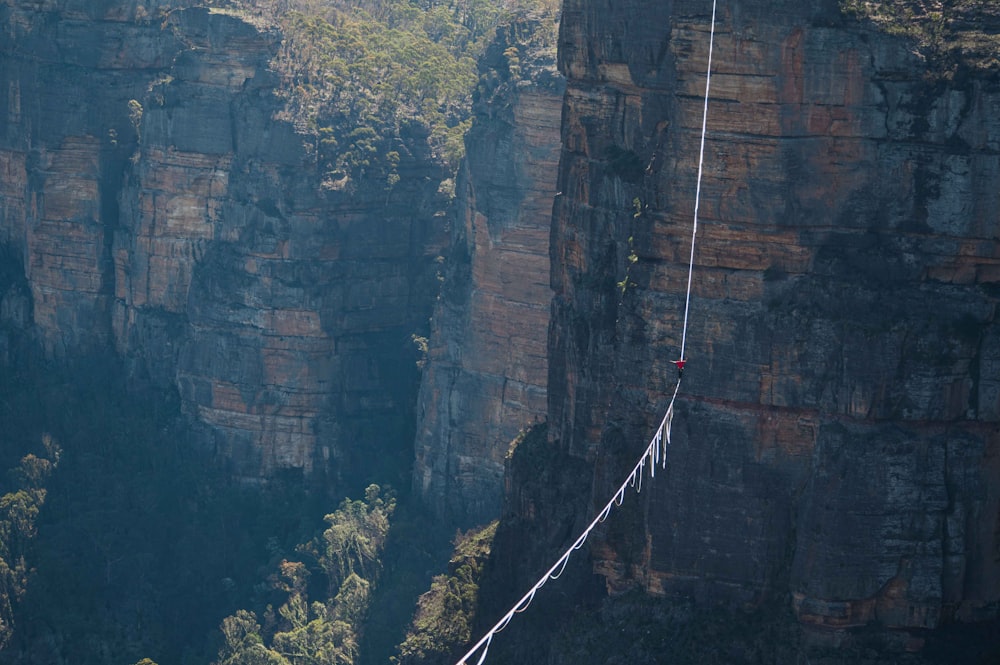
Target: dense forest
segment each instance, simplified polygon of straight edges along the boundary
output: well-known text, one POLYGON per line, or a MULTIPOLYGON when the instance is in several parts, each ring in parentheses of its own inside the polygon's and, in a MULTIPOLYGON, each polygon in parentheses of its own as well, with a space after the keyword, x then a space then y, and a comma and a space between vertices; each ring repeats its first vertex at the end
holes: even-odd
MULTIPOLYGON (((471 124, 471 106, 479 78, 476 62, 494 37, 497 27, 529 14, 547 17, 546 28, 525 34, 530 40, 555 43, 554 18, 558 8, 557 0, 357 0, 277 0, 267 1, 240 0, 237 10, 280 25, 284 40, 273 66, 283 78, 284 118, 319 134, 319 161, 329 188, 342 188, 361 179, 383 181, 391 188, 398 180, 399 153, 393 150, 393 140, 408 134, 428 134, 434 155, 455 169, 464 152, 463 136, 471 124)), ((516 74, 518 59, 516 49, 508 57, 516 74)))

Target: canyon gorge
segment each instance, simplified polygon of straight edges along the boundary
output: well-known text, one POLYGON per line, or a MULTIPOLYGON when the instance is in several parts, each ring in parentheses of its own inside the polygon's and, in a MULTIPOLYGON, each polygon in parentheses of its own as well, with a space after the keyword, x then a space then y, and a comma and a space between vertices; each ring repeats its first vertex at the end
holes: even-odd
MULTIPOLYGON (((483 580, 475 626, 484 631, 574 539, 620 484, 655 431, 676 383, 684 313, 712 4, 693 0, 562 0, 559 22, 535 11, 501 27, 481 56, 464 159, 450 166, 427 128, 407 122, 385 140, 394 154, 390 177, 347 175, 325 163, 330 137, 291 108, 292 79, 277 67, 289 39, 264 14, 226 3, 54 0, 4 0, 0 19, 0 364, 59 364, 95 357, 119 365, 131 390, 170 392, 191 441, 242 484, 264 486, 280 476, 311 480, 339 499, 376 482, 394 484, 451 530, 501 520, 483 580)), ((552 586, 499 637, 488 662, 755 662, 892 663, 981 662, 1000 653, 994 638, 1000 603, 1000 14, 990 3, 909 1, 745 0, 718 3, 687 345, 666 470, 627 498, 552 586)))

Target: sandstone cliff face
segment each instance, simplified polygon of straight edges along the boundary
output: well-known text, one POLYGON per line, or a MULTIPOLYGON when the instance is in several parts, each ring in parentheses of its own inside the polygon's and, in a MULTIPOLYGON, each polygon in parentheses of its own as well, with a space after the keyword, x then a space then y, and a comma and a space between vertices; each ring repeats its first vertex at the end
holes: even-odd
POLYGON ((549 286, 549 235, 560 142, 559 125, 564 80, 555 70, 555 41, 542 32, 552 29, 552 17, 518 22, 502 31, 481 62, 481 81, 474 124, 466 139, 466 161, 458 179, 456 197, 457 222, 453 225, 448 273, 435 314, 419 399, 414 484, 426 504, 439 515, 466 526, 484 523, 499 516, 505 455, 512 439, 523 429, 542 418, 546 408, 546 344, 551 293, 549 286))
POLYGON ((3 90, 4 127, 1 241, 23 259, 30 326, 49 355, 60 356, 113 345, 135 379, 179 390, 183 408, 209 443, 245 478, 263 478, 282 468, 329 471, 337 480, 368 482, 374 473, 400 483, 399 471, 407 466, 417 374, 411 334, 425 332, 437 285, 435 260, 445 243, 440 184, 446 173, 418 137, 400 142, 399 181, 390 192, 380 186, 337 192, 323 190, 316 163, 316 137, 275 118, 283 104, 274 93, 282 81, 268 66, 282 36, 229 13, 199 7, 135 9, 24 2, 4 5, 9 34, 3 90))
MULTIPOLYGON (((962 69, 952 78, 930 78, 912 43, 840 14, 836 2, 720 2, 685 379, 674 423, 669 467, 590 545, 593 565, 611 595, 630 589, 735 608, 787 600, 801 624, 832 630, 873 624, 914 633, 951 622, 995 617, 1000 588, 998 515, 1000 507, 997 298, 1000 294, 1000 156, 1000 92, 995 73, 962 69)), ((553 224, 553 317, 550 340, 549 423, 551 446, 593 465, 592 493, 577 522, 605 502, 651 436, 672 391, 681 336, 711 4, 707 3, 570 0, 564 3, 559 65, 567 77, 562 156, 553 224)), ((512 517, 526 523, 518 538, 547 530, 543 505, 522 495, 532 480, 514 477, 512 517)))
POLYGON ((108 321, 111 294, 109 240, 117 213, 117 188, 133 134, 127 112, 129 99, 141 97, 150 74, 168 64, 176 44, 132 5, 104 2, 5 2, 0 9, 4 35, 0 53, 4 63, 0 93, 0 240, 21 263, 26 284, 30 291, 34 326, 40 341, 50 355, 103 345, 111 339, 108 321))
POLYGON ((330 467, 338 476, 345 467, 362 479, 380 467, 403 466, 417 371, 409 335, 424 328, 436 287, 433 259, 441 249, 443 226, 435 215, 446 202, 436 191, 444 173, 427 156, 403 149, 402 180, 392 192, 362 188, 352 193, 320 191, 313 138, 271 118, 278 107, 272 93, 277 81, 265 68, 274 40, 227 16, 215 15, 221 27, 181 32, 196 35, 189 58, 180 58, 174 79, 153 89, 144 119, 143 156, 125 192, 130 221, 115 238, 120 274, 116 321, 120 351, 148 364, 152 377, 164 366, 173 370, 184 408, 215 438, 223 456, 244 473, 268 475, 278 468, 330 467), (178 340, 171 330, 181 315, 186 332, 178 340), (365 450, 375 439, 382 442, 378 455, 365 450), (163 349, 167 358, 157 358, 149 349, 163 349))

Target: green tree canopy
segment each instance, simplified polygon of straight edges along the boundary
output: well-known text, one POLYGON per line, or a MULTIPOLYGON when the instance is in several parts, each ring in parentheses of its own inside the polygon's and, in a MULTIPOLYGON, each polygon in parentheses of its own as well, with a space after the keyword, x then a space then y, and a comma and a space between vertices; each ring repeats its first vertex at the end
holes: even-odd
POLYGON ((383 178, 388 187, 398 182, 399 144, 415 140, 426 141, 433 157, 455 169, 464 149, 461 139, 471 122, 471 98, 478 79, 477 60, 492 38, 498 26, 528 12, 557 13, 557 0, 285 0, 266 2, 243 0, 242 5, 255 11, 267 9, 285 37, 272 66, 283 78, 284 118, 292 121, 302 130, 316 132, 318 161, 328 187, 343 188, 365 176, 383 178))
POLYGON ((276 612, 269 607, 265 615, 266 629, 261 626, 255 613, 244 609, 224 620, 221 629, 225 643, 218 656, 217 665, 352 665, 357 661, 359 636, 368 612, 372 588, 381 570, 380 560, 396 503, 393 493, 373 484, 366 489, 364 500, 345 499, 335 511, 325 517, 327 528, 313 539, 296 548, 307 562, 283 560, 270 578, 271 587, 286 596, 276 612), (326 578, 326 584, 311 583, 315 577, 326 578))
POLYGON ((8 473, 14 480, 15 488, 0 497, 0 650, 4 647, 13 633, 15 605, 26 591, 31 570, 28 563, 30 557, 29 548, 36 534, 36 523, 47 494, 45 485, 58 462, 61 450, 46 433, 42 441, 47 457, 40 457, 30 453, 23 457, 18 468, 8 473))

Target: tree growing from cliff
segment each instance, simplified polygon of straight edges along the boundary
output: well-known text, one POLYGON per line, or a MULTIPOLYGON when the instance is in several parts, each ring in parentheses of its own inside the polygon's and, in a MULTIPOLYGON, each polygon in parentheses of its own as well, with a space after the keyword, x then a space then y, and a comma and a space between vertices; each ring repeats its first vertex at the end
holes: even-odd
POLYGON ((498 523, 493 521, 490 525, 456 536, 455 549, 449 564, 448 573, 434 577, 430 590, 420 597, 416 612, 405 640, 398 648, 398 656, 392 660, 399 665, 446 665, 459 655, 457 651, 467 645, 471 637, 477 604, 480 578, 489 554, 498 523))
POLYGON ((276 611, 269 605, 263 614, 263 626, 254 611, 242 610, 224 620, 220 628, 225 642, 218 655, 217 665, 351 665, 357 661, 360 636, 369 607, 372 587, 377 581, 381 571, 380 558, 396 503, 393 493, 371 484, 366 490, 364 500, 345 499, 335 511, 325 517, 327 527, 321 534, 296 548, 304 561, 283 560, 270 579, 270 587, 285 597, 276 611))
POLYGON ((129 120, 135 132, 137 137, 140 135, 141 124, 144 110, 140 102, 132 98, 128 103, 129 120))
POLYGON ((48 434, 41 437, 45 455, 40 457, 30 453, 22 458, 20 466, 8 474, 13 478, 15 487, 0 498, 0 649, 6 646, 13 632, 15 604, 26 592, 31 571, 29 551, 36 532, 36 524, 40 510, 45 501, 47 493, 45 484, 58 463, 61 450, 48 434))

